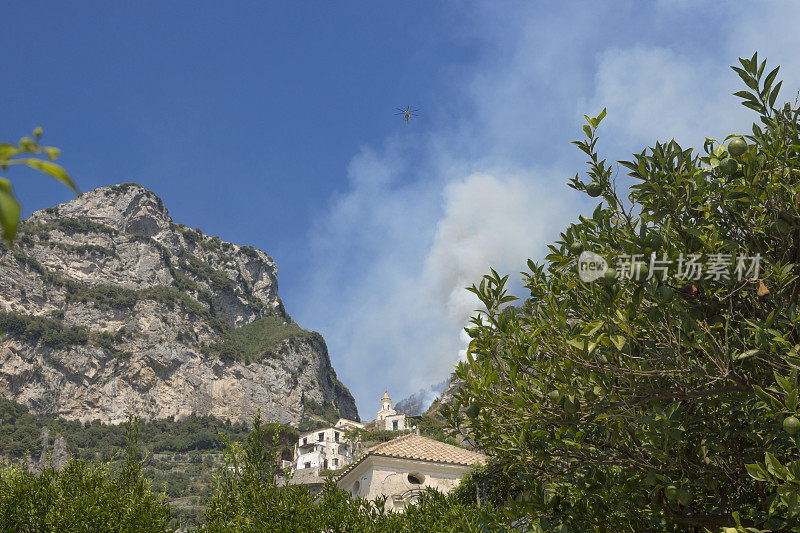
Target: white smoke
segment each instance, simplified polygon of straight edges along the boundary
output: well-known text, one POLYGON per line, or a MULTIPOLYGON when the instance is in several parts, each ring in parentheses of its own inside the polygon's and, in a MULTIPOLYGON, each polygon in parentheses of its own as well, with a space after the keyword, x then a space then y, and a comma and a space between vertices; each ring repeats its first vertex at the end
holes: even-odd
POLYGON ((669 3, 650 4, 629 12, 611 13, 598 3, 543 8, 538 4, 480 4, 467 12, 458 36, 470 35, 481 48, 474 62, 443 84, 437 102, 456 102, 459 107, 426 114, 434 123, 412 123, 399 134, 361 150, 349 167, 349 189, 332 199, 329 210, 316 220, 311 236, 312 257, 304 309, 298 311, 298 322, 321 331, 330 344, 333 362, 343 382, 352 389, 364 418, 370 418, 385 387, 397 398, 446 378, 468 341, 462 329, 478 302, 463 288, 476 282, 491 268, 511 274, 517 288, 527 258, 542 259, 545 247, 579 212, 592 209, 584 197, 567 189, 565 180, 584 168, 584 159, 567 143, 580 135, 581 113, 595 114, 608 106, 599 147, 611 159, 622 159, 659 139, 674 137, 685 145, 699 146, 705 136, 746 130, 752 118, 729 93, 741 89, 738 78, 726 67, 740 55, 749 55, 756 49, 785 66, 786 87, 799 87, 800 75, 795 26, 800 10, 798 4, 742 3, 717 19, 718 3, 669 3), (695 15, 716 17, 704 34, 679 25, 695 15))

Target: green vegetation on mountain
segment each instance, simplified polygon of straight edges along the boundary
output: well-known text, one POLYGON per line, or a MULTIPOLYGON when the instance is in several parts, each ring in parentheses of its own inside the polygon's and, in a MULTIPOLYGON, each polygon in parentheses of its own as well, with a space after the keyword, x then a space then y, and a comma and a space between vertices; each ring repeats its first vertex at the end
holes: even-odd
POLYGON ((323 403, 319 403, 309 398, 304 397, 303 400, 304 413, 306 417, 313 416, 322 419, 322 421, 314 420, 307 418, 299 427, 299 431, 303 432, 308 431, 322 427, 328 427, 337 422, 340 417, 339 412, 331 402, 326 399, 323 403))
POLYGON ((220 336, 220 340, 202 348, 202 353, 248 363, 257 362, 267 359, 278 357, 278 349, 284 341, 301 340, 310 341, 314 340, 321 341, 319 334, 302 329, 295 323, 275 315, 269 315, 237 328, 231 328, 220 336))
MULTIPOLYGON (((246 424, 225 422, 212 417, 190 416, 178 421, 168 420, 140 421, 137 444, 142 460, 142 476, 152 481, 153 489, 165 492, 173 507, 173 514, 185 524, 197 524, 202 516, 202 505, 213 493, 213 477, 223 465, 222 454, 227 443, 244 442, 250 430, 246 424)), ((22 404, 0 398, 0 466, 6 459, 15 464, 26 455, 35 460, 40 456, 42 447, 42 429, 47 428, 50 433, 50 442, 59 437, 64 439, 69 454, 80 461, 89 470, 95 468, 90 466, 116 460, 119 452, 126 444, 126 425, 122 424, 83 423, 50 416, 35 416, 22 404)), ((285 459, 291 459, 292 447, 300 434, 294 429, 281 423, 264 424, 264 438, 277 446, 276 453, 285 459)), ((31 483, 32 477, 28 476, 19 483, 31 483)), ((4 530, 2 514, 0 510, 0 530, 4 530)), ((84 467, 73 465, 69 467, 80 470, 84 467)), ((46 477, 52 480, 54 473, 50 472, 46 477)))
POLYGON ((207 263, 203 261, 191 254, 186 253, 181 256, 178 262, 179 267, 189 272, 198 278, 207 281, 211 288, 216 291, 229 291, 233 290, 233 285, 231 281, 225 273, 212 267, 207 263))
MULTIPOLYGON (((125 430, 124 425, 102 424, 97 421, 84 423, 51 416, 38 416, 30 413, 26 407, 13 401, 0 398, 0 457, 18 458, 28 453, 38 456, 41 445, 41 433, 43 428, 48 428, 53 436, 57 435, 64 437, 69 451, 82 458, 109 460, 120 446, 124 445, 125 430)), ((248 432, 247 424, 223 422, 212 417, 190 416, 179 421, 163 420, 140 422, 139 444, 145 452, 153 454, 184 453, 195 451, 208 451, 221 452, 224 447, 223 434, 233 441, 243 440, 248 432)), ((286 425, 282 431, 294 435, 298 434, 286 425)))
POLYGON ((52 348, 64 348, 74 345, 86 345, 89 339, 89 333, 86 328, 75 326, 67 326, 61 320, 50 318, 24 315, 12 312, 0 311, 0 329, 5 334, 12 335, 25 341, 33 343, 40 342, 52 348))

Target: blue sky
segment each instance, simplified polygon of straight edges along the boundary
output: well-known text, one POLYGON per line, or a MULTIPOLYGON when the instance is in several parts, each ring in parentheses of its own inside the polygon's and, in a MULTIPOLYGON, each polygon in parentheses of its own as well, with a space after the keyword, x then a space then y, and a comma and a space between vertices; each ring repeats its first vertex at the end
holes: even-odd
MULTIPOLYGON (((572 218, 594 207, 564 185, 582 166, 582 157, 568 142, 577 137, 583 114, 609 108, 600 146, 612 160, 660 139, 672 138, 698 147, 704 138, 745 130, 751 117, 730 94, 741 87, 727 65, 758 50, 783 68, 785 98, 800 88, 800 61, 794 24, 800 12, 794 3, 646 2, 370 2, 142 2, 53 2, 4 5, 2 85, 4 140, 14 140, 41 124, 45 142, 62 148, 62 162, 83 190, 126 181, 140 182, 162 196, 174 220, 236 243, 256 245, 278 260, 280 291, 288 310, 302 326, 322 332, 328 342, 336 370, 355 395, 363 418, 371 418, 384 387, 397 399, 444 378, 465 348, 461 329, 475 304, 463 289, 491 267, 513 274, 523 269, 526 257, 541 258, 544 247, 572 218), (392 113, 407 104, 421 108, 419 119, 406 124, 392 113)), ((26 212, 70 199, 69 193, 44 178, 15 169, 10 175, 26 212)))

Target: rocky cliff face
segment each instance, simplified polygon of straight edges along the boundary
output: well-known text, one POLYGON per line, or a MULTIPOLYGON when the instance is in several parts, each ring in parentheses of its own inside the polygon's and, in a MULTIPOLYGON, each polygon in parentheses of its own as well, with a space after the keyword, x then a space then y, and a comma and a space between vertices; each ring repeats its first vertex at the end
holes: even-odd
POLYGON ((460 389, 464 382, 462 380, 452 376, 450 379, 443 383, 444 386, 440 396, 433 401, 427 409, 426 414, 433 415, 437 415, 442 406, 451 402, 454 396, 460 389))
POLYGON ((439 383, 432 385, 426 389, 422 389, 415 393, 399 401, 395 404, 394 408, 398 413, 402 413, 408 416, 416 416, 421 415, 426 412, 431 405, 442 393, 450 383, 449 378, 439 383))
POLYGON ((84 421, 122 422, 130 413, 146 418, 181 418, 193 413, 238 421, 251 421, 259 407, 264 419, 296 425, 306 419, 359 418, 351 394, 337 379, 321 335, 301 329, 286 313, 278 294, 276 263, 266 254, 252 247, 235 245, 172 222, 159 197, 135 183, 94 189, 71 202, 36 212, 20 227, 18 242, 13 250, 0 250, 0 395, 25 404, 35 412, 84 421))

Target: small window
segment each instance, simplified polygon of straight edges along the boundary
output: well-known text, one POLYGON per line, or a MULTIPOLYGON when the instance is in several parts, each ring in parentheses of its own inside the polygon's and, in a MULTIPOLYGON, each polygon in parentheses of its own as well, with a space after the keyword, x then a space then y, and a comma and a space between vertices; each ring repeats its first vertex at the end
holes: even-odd
POLYGON ((306 445, 307 443, 307 438, 303 438, 303 445, 306 445))
POLYGON ((398 421, 394 420, 392 424, 393 424, 393 430, 396 431, 398 430, 398 421))
POLYGON ((326 458, 324 461, 324 469, 328 469, 328 461, 326 458))
POLYGON ((320 442, 324 441, 324 433, 319 433, 318 436, 318 441, 320 442))
POLYGON ((332 462, 334 467, 338 466, 338 460, 339 459, 335 458, 331 460, 333 461, 332 462))
POLYGON ((311 468, 311 462, 305 462, 304 465, 305 468, 311 468))
POLYGON ((423 474, 419 473, 409 473, 407 477, 408 482, 413 485, 420 485, 425 482, 425 477, 423 474))
POLYGON ((335 437, 335 441, 338 442, 339 442, 340 434, 337 432, 334 433, 335 437))

